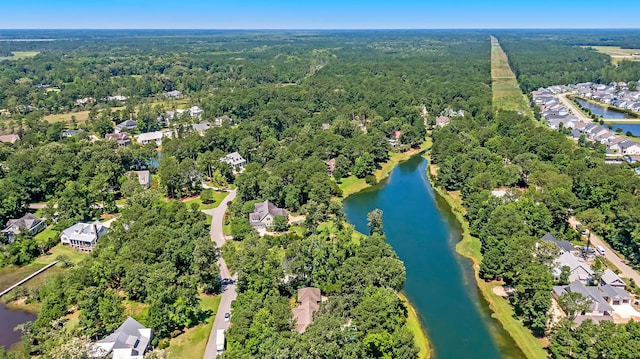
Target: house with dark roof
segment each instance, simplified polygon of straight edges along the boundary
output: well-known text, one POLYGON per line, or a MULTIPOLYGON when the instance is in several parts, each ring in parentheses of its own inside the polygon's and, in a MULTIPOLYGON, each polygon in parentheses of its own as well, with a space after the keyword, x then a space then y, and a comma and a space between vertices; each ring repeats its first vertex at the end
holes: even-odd
POLYGON ((95 358, 100 358, 105 357, 111 354, 110 358, 117 359, 142 359, 153 337, 153 330, 145 327, 134 319, 129 317, 118 329, 108 336, 92 345, 90 357, 95 358))
POLYGON ((84 252, 91 252, 97 243, 97 240, 101 237, 106 234, 108 229, 98 221, 94 221, 93 223, 78 223, 62 231, 60 237, 62 245, 68 245, 84 252))
POLYGON ((1 232, 5 237, 7 242, 10 243, 14 242, 17 236, 22 229, 26 229, 34 235, 36 234, 46 227, 46 223, 44 219, 39 218, 29 212, 22 217, 17 219, 11 219, 6 223, 6 227, 1 232))
POLYGON ((299 303, 297 307, 292 309, 294 320, 295 318, 295 329, 301 334, 305 332, 307 327, 313 322, 313 313, 319 309, 319 304, 322 300, 320 289, 312 287, 307 287, 298 289, 298 297, 297 302, 299 303))
POLYGON ((116 133, 127 132, 135 130, 137 127, 137 122, 133 120, 129 119, 116 125, 114 131, 116 133))
POLYGON ((588 287, 579 281, 575 281, 565 286, 553 286, 553 294, 557 299, 564 294, 574 292, 582 294, 583 296, 591 301, 590 310, 587 312, 580 313, 581 316, 609 317, 614 310, 603 296, 598 287, 588 287))
POLYGON ((541 239, 544 241, 551 242, 555 244, 560 248, 561 252, 562 253, 567 252, 571 252, 575 251, 575 247, 568 241, 564 240, 557 240, 554 236, 549 233, 546 233, 541 239))
POLYGON ((288 217, 287 210, 279 208, 269 201, 267 199, 266 201, 254 204, 254 212, 249 215, 249 220, 251 225, 255 227, 262 228, 267 228, 273 226, 273 222, 275 217, 280 216, 288 217))

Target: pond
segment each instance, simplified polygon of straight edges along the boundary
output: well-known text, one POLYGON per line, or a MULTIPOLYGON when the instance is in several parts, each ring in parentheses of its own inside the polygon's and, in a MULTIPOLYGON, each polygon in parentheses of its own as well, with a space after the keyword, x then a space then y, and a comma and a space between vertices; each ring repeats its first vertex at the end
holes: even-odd
POLYGON ((21 340, 21 331, 14 331, 14 329, 17 325, 25 323, 29 321, 34 321, 37 315, 23 311, 18 311, 10 310, 2 303, 0 303, 0 346, 3 346, 7 349, 21 340))
POLYGON ((635 119, 635 118, 623 112, 618 111, 606 108, 606 107, 594 104, 581 99, 576 99, 580 106, 586 109, 589 109, 592 113, 596 115, 601 116, 606 119, 635 119))
POLYGON ((523 354, 496 320, 490 317, 491 312, 483 298, 479 294, 471 261, 455 253, 455 244, 461 240, 461 229, 446 202, 437 196, 430 184, 426 174, 427 160, 420 156, 416 156, 395 168, 388 179, 373 187, 344 199, 344 208, 347 218, 360 232, 368 233, 367 214, 377 207, 383 211, 384 231, 389 242, 405 265, 407 278, 404 291, 416 310, 421 321, 428 333, 433 353, 432 358, 445 359, 484 358, 524 358, 523 354))

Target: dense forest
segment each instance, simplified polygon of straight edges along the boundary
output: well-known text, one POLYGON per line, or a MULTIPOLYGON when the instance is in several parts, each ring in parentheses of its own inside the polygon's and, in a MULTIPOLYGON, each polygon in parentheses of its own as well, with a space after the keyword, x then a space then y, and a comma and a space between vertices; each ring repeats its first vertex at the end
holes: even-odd
MULTIPOLYGON (((57 219, 56 230, 78 221, 121 212, 117 225, 86 261, 47 282, 39 291, 25 295, 43 305, 37 321, 25 331, 25 348, 33 354, 53 355, 56 344, 73 336, 93 339, 105 334, 120 322, 123 303, 139 303, 149 307, 149 314, 141 322, 154 328, 158 348, 166 345, 169 338, 202 321, 197 294, 215 292, 220 288, 214 263, 219 251, 211 246, 204 250, 205 218, 196 208, 164 200, 199 194, 203 181, 236 187, 238 195, 229 208, 228 223, 235 240, 223 248, 224 257, 238 274, 238 299, 233 306, 233 325, 228 335, 229 357, 302 357, 316 353, 342 353, 341 357, 382 357, 415 358, 418 352, 406 327, 406 309, 397 296, 405 281, 404 266, 382 236, 380 215, 373 215, 371 236, 356 235, 346 225, 338 199, 343 178, 353 177, 376 181, 372 174, 391 155, 390 135, 400 133, 396 152, 423 144, 428 126, 446 110, 463 110, 466 117, 491 117, 488 36, 475 32, 398 32, 375 33, 339 32, 180 34, 154 37, 118 37, 99 32, 72 40, 60 35, 55 41, 0 43, 11 51, 40 51, 34 58, 0 61, 2 76, 0 108, 7 108, 12 115, 0 120, 2 131, 20 134, 21 142, 0 145, 0 221, 24 214, 29 203, 47 201, 46 214, 57 219), (202 118, 179 117, 169 125, 176 135, 157 148, 154 144, 117 147, 114 142, 98 140, 126 118, 135 120, 139 131, 168 127, 156 118, 177 105, 163 97, 167 90, 180 90, 185 97, 181 106, 197 105, 204 110, 202 118), (266 200, 306 218, 294 231, 279 222, 276 236, 258 237, 246 220, 255 203, 266 200), (327 298, 304 336, 293 331, 289 305, 298 288, 316 285, 327 298), (126 172, 148 168, 158 179, 149 191, 143 191, 126 172), (51 123, 43 118, 49 113, 89 110, 87 120, 51 123), (237 177, 219 158, 235 150, 250 162, 237 177), (225 115, 233 120, 200 134, 191 130, 191 124, 225 115), (81 323, 69 328, 64 314, 77 308, 81 323), (60 138, 62 129, 77 128, 85 131, 71 138, 60 138), (130 97, 124 104, 100 100, 113 94, 130 97), (76 99, 92 97, 97 101, 76 107, 76 99), (328 173, 326 161, 335 159, 333 177, 328 173), (127 199, 123 207, 115 206, 118 199, 127 199)), ((25 264, 54 243, 39 243, 30 237, 3 247, 3 264, 25 264)))
POLYGON ((502 32, 498 31, 496 35, 509 58, 509 64, 516 75, 521 88, 525 94, 542 87, 546 87, 554 85, 587 82, 601 83, 620 82, 636 82, 640 77, 640 62, 623 61, 615 65, 611 63, 611 58, 607 55, 598 52, 588 46, 619 46, 629 48, 640 48, 640 43, 636 32, 610 31, 599 32, 585 31, 557 31, 553 32, 543 31, 522 31, 502 32))

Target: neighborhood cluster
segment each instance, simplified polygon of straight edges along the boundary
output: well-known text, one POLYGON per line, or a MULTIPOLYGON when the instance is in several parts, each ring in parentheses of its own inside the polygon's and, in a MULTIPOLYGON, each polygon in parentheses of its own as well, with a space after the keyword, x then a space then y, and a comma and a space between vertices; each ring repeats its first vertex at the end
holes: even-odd
MULTIPOLYGON (((578 141, 582 138, 587 141, 600 143, 606 146, 607 162, 614 163, 620 163, 624 161, 634 163, 640 160, 640 143, 629 139, 611 130, 605 126, 595 123, 592 119, 577 113, 572 113, 566 104, 568 95, 599 102, 606 106, 614 106, 622 110, 640 112, 640 91, 631 91, 628 84, 623 82, 613 83, 606 85, 587 82, 576 84, 551 86, 533 91, 533 99, 536 105, 540 108, 542 116, 550 128, 557 130, 567 130, 572 139, 578 141)), ((636 86, 640 88, 640 80, 636 86)))

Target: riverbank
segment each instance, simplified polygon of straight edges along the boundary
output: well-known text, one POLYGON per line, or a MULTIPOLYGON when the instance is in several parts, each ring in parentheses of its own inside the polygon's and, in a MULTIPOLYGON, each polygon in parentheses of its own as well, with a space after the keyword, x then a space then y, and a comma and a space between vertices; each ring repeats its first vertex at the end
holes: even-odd
MULTIPOLYGON (((410 150, 402 153, 392 153, 389 160, 381 165, 381 168, 375 171, 374 173, 377 183, 388 177, 397 164, 405 161, 418 154, 431 148, 432 144, 432 139, 428 136, 419 148, 410 150)), ((339 186, 342 192, 343 198, 345 198, 352 194, 359 192, 372 186, 366 182, 364 178, 360 179, 352 175, 346 178, 343 178, 339 186)))
POLYGON ((431 356, 431 352, 428 337, 424 328, 421 324, 419 320, 417 312, 406 296, 401 293, 397 293, 402 302, 404 302, 407 307, 407 321, 406 326, 414 336, 414 340, 416 345, 420 350, 418 356, 419 359, 429 359, 431 356))
POLYGON ((546 358, 548 356, 540 340, 534 337, 530 331, 519 320, 515 319, 513 309, 506 299, 495 294, 493 289, 501 284, 494 282, 486 282, 479 277, 479 266, 482 259, 480 240, 470 234, 469 224, 465 218, 466 210, 463 206, 459 197, 455 196, 436 185, 433 180, 432 165, 428 165, 427 176, 437 194, 446 201, 455 217, 461 225, 462 231, 462 240, 456 244, 456 251, 461 255, 468 258, 472 261, 477 285, 484 298, 487 302, 492 312, 492 317, 498 320, 505 330, 511 337, 526 356, 531 359, 546 358))

